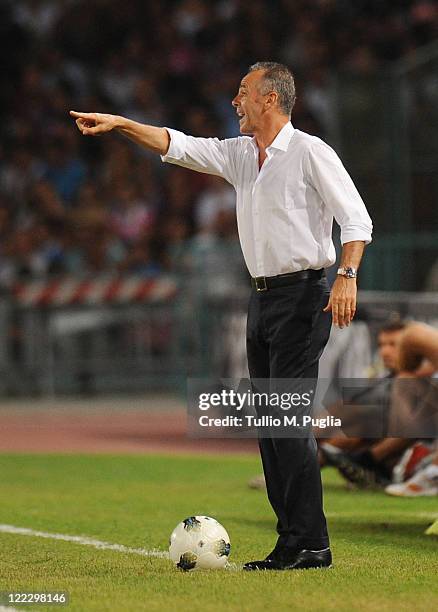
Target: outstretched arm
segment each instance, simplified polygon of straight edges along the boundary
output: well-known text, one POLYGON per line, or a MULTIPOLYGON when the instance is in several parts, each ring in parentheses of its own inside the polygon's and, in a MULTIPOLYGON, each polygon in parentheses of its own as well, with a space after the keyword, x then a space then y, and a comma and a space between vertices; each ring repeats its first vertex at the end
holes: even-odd
POLYGON ((99 113, 87 113, 70 111, 70 115, 76 119, 77 126, 83 135, 90 135, 95 136, 115 130, 131 139, 138 144, 153 152, 164 155, 168 152, 170 141, 170 137, 166 128, 162 128, 141 124, 123 117, 115 115, 99 113))
POLYGON ((151 151, 161 155, 163 161, 171 163, 197 171, 220 176, 233 185, 235 184, 236 168, 240 143, 241 139, 237 138, 221 140, 214 138, 203 138, 190 136, 170 128, 163 128, 146 125, 116 115, 97 113, 86 113, 70 111, 70 115, 76 119, 77 126, 83 135, 91 135, 96 136, 114 130, 126 136, 138 144, 151 151))

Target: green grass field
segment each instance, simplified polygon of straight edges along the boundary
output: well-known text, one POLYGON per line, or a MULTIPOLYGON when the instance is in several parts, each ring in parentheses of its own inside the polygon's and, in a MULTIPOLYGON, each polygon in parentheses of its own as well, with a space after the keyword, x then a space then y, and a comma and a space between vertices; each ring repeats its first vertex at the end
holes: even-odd
MULTIPOLYGON (((291 572, 246 573, 238 570, 181 573, 168 560, 93 548, 74 543, 0 532, 0 590, 69 591, 71 600, 67 607, 35 606, 39 610, 65 609, 71 611, 106 610, 110 611, 173 610, 208 611, 235 610, 244 611, 297 609, 302 610, 438 610, 438 537, 422 535, 438 510, 436 499, 395 499, 380 493, 348 491, 334 471, 324 472, 325 500, 335 564, 334 569, 291 572)), ((230 561, 238 564, 268 553, 275 540, 273 515, 263 492, 248 490, 246 480, 261 469, 257 457, 208 457, 44 455, 0 455, 0 523, 49 532, 86 536, 131 547, 166 550, 169 533, 181 519, 194 514, 208 514, 222 522, 230 534, 232 546, 230 561)))

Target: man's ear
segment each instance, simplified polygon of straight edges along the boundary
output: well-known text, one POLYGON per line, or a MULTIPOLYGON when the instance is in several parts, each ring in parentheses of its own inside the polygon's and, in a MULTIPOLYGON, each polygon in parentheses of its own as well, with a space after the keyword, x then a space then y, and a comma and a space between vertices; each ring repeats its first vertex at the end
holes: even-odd
POLYGON ((267 105, 269 108, 273 107, 277 104, 278 98, 278 93, 273 91, 268 94, 266 101, 267 105))

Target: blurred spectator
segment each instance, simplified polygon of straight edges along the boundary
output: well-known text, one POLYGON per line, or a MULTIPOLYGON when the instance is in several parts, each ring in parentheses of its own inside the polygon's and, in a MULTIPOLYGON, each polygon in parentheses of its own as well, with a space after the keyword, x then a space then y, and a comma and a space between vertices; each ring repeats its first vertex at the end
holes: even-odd
POLYGON ((47 153, 45 167, 43 173, 44 178, 52 185, 63 202, 70 203, 74 200, 81 185, 85 178, 86 171, 84 163, 80 159, 69 156, 65 143, 59 142, 51 145, 47 153))
POLYGON ((120 238, 127 244, 133 244, 139 241, 147 229, 149 229, 153 222, 153 214, 151 209, 145 200, 141 198, 135 186, 131 183, 125 183, 118 186, 112 205, 111 217, 110 218, 112 228, 116 235, 120 238))
POLYGON ((44 38, 48 36, 57 20, 65 2, 54 2, 50 0, 15 0, 13 4, 13 19, 21 26, 32 33, 35 37, 44 38))

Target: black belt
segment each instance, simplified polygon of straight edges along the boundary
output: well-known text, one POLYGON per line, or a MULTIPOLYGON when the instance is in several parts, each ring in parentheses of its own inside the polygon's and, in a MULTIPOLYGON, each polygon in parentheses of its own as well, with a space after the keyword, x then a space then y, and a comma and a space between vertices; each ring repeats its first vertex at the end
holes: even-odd
POLYGON ((280 274, 280 275, 269 277, 263 277, 265 276, 251 278, 251 286, 259 292, 268 290, 277 287, 292 285, 299 281, 314 278, 319 278, 323 277, 325 273, 324 269, 317 270, 309 269, 290 273, 280 274))

